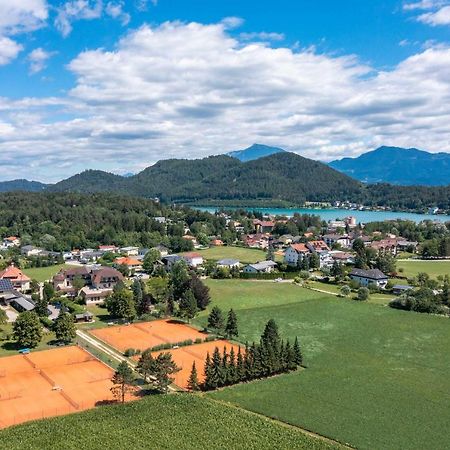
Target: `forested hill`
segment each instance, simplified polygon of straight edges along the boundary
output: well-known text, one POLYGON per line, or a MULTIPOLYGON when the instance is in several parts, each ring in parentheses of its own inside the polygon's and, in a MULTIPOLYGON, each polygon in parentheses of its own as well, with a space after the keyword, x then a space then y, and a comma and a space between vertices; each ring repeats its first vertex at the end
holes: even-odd
POLYGON ((356 158, 345 158, 329 163, 329 165, 339 171, 364 182, 371 183, 377 183, 381 182, 402 185, 415 185, 444 186, 450 184, 450 153, 431 153, 413 148, 408 149, 395 147, 388 147, 384 146, 372 151, 363 154, 356 158))
POLYGON ((44 190, 48 187, 46 184, 35 181, 29 181, 25 179, 17 179, 15 180, 0 182, 0 192, 20 191, 39 192, 44 190))
POLYGON ((49 187, 51 191, 97 192, 102 191, 120 192, 149 198, 158 197, 163 201, 190 202, 199 202, 207 200, 260 200, 275 199, 300 204, 306 201, 331 201, 358 196, 361 191, 361 183, 330 168, 326 165, 289 152, 283 152, 247 162, 243 162, 225 155, 214 156, 196 160, 163 160, 136 175, 126 178, 100 171, 87 171, 49 187))

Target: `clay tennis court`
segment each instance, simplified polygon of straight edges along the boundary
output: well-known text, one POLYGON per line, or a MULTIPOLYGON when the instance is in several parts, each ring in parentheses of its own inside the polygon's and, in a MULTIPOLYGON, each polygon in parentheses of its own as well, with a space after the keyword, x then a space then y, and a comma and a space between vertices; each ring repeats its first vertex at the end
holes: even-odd
MULTIPOLYGON (((233 347, 236 355, 240 346, 231 343, 225 340, 219 340, 215 341, 207 342, 169 350, 164 350, 156 352, 152 352, 153 357, 157 357, 159 353, 165 353, 170 352, 174 361, 181 370, 174 375, 174 383, 178 386, 184 389, 187 388, 187 382, 190 375, 193 363, 195 361, 199 381, 202 382, 204 379, 204 364, 208 351, 211 357, 216 347, 218 347, 222 356, 224 347, 225 347, 228 354, 233 347)), ((241 353, 245 349, 241 347, 241 353)))
POLYGON ((0 358, 0 429, 9 426, 31 420, 66 414, 91 408, 100 402, 114 400, 111 391, 113 370, 79 347, 72 346, 57 349, 7 357, 0 358))
POLYGON ((168 343, 175 344, 190 339, 194 341, 198 339, 204 340, 207 335, 187 325, 170 320, 157 320, 155 321, 138 323, 91 330, 90 333, 111 346, 123 352, 129 348, 138 349, 142 351, 157 345, 168 343))

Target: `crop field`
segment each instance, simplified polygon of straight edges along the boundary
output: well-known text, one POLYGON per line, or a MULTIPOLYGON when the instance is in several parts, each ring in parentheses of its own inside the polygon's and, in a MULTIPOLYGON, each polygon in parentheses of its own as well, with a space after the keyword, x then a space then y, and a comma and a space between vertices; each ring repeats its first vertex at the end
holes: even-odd
POLYGON ((414 260, 407 261, 397 261, 397 270, 401 268, 404 272, 401 274, 409 278, 416 276, 419 272, 423 272, 428 273, 430 277, 435 278, 440 275, 450 275, 450 260, 432 260, 428 261, 414 260))
MULTIPOLYGON (((224 389, 210 394, 213 398, 231 402, 242 407, 307 429, 362 449, 406 449, 447 448, 450 437, 448 425, 450 418, 450 396, 448 388, 450 327, 446 318, 395 310, 379 305, 342 299, 286 284, 227 280, 212 280, 208 282, 214 303, 226 310, 232 306, 237 312, 241 342, 257 340, 266 322, 271 318, 275 319, 284 338, 299 336, 302 345, 306 370, 224 389)), ((203 323, 206 316, 201 316, 197 322, 203 323)))
POLYGON ((27 276, 39 282, 43 282, 49 280, 57 273, 62 269, 69 267, 69 265, 65 264, 55 265, 46 267, 32 268, 22 270, 27 276))
POLYGON ((187 384, 191 371, 193 363, 195 362, 199 380, 201 383, 204 379, 204 365, 208 351, 211 357, 216 347, 218 347, 222 355, 224 347, 228 353, 233 347, 236 355, 239 347, 239 346, 231 343, 225 340, 218 340, 178 348, 178 349, 165 350, 151 354, 155 357, 160 353, 170 352, 175 363, 181 370, 174 375, 174 383, 181 388, 187 388, 187 384))
POLYGON ((138 349, 142 351, 160 344, 170 343, 175 344, 190 339, 192 340, 199 339, 203 340, 207 335, 187 325, 170 320, 154 320, 156 321, 136 323, 131 325, 113 326, 105 328, 89 330, 91 334, 122 352, 129 348, 138 349))
POLYGON ((112 450, 152 448, 160 450, 182 449, 187 450, 221 450, 225 448, 232 450, 239 450, 243 448, 263 450, 329 450, 339 448, 314 437, 309 436, 296 429, 253 414, 249 412, 222 404, 200 396, 189 394, 149 396, 138 402, 133 402, 123 405, 112 405, 81 413, 17 426, 0 432, 0 440, 3 448, 10 450, 50 449, 59 450, 77 450, 83 448, 91 450, 112 450))
POLYGON ((32 353, 25 355, 17 355, 0 359, 0 428, 36 419, 68 414, 82 410, 93 408, 99 403, 113 400, 110 390, 111 385, 112 370, 79 347, 72 346, 51 350, 32 353))

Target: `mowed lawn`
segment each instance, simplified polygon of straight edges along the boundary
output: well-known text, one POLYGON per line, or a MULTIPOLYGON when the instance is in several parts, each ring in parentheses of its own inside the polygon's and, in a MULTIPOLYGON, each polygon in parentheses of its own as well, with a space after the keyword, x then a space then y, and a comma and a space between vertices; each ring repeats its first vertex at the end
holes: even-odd
POLYGON ((247 281, 223 280, 208 281, 214 303, 226 310, 231 306, 237 310, 241 342, 257 340, 265 323, 273 317, 278 324, 283 337, 293 339, 298 335, 303 346, 305 370, 269 379, 236 386, 210 394, 214 398, 231 402, 240 406, 364 449, 402 449, 447 448, 450 441, 450 392, 448 388, 450 357, 448 346, 450 339, 450 323, 446 318, 395 310, 379 305, 337 298, 287 284, 247 281))
POLYGON ((430 261, 412 260, 407 261, 397 261, 397 270, 401 268, 403 269, 403 275, 409 278, 416 276, 420 272, 424 272, 429 273, 430 277, 435 278, 440 275, 450 275, 450 260, 438 260, 430 261))
POLYGON ((198 251, 204 257, 202 258, 216 261, 222 259, 235 259, 239 260, 242 264, 248 263, 252 263, 264 260, 266 259, 266 252, 258 249, 245 248, 241 247, 227 246, 218 246, 216 247, 211 247, 207 249, 198 251))
POLYGON ((215 450, 227 449, 234 450, 247 449, 270 450, 328 450, 341 448, 329 444, 317 438, 306 435, 295 429, 239 409, 191 394, 174 394, 149 396, 140 400, 123 405, 105 406, 85 412, 26 424, 0 431, 1 448, 10 450, 39 449, 77 450, 81 448, 92 450, 152 449, 215 450))
POLYGON ((65 264, 56 265, 45 267, 23 269, 23 272, 29 277, 39 282, 43 282, 49 280, 57 273, 62 269, 69 267, 69 265, 65 264))

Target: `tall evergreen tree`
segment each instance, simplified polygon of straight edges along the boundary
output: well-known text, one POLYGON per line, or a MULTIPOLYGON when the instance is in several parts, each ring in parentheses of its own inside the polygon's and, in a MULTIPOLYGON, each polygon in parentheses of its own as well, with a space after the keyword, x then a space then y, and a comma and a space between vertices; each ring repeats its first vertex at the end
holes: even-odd
POLYGON ((34 294, 32 294, 32 299, 35 303, 35 308, 34 310, 39 317, 48 317, 49 314, 48 309, 48 302, 46 296, 40 296, 39 292, 34 294))
POLYGON ((236 314, 233 309, 230 309, 228 313, 226 326, 225 329, 226 334, 229 339, 232 339, 238 337, 239 333, 238 332, 238 323, 236 314))
POLYGON ((195 362, 194 360, 190 374, 187 385, 189 390, 192 391, 198 391, 199 389, 199 383, 197 371, 195 362))
POLYGON ((193 274, 189 284, 192 291, 197 302, 197 306, 199 310, 203 310, 207 307, 211 300, 209 291, 209 287, 205 285, 199 277, 195 274, 193 274))
POLYGON ((194 318, 197 312, 197 303, 192 290, 188 289, 183 295, 180 301, 180 315, 188 320, 188 322, 193 318, 194 318))
POLYGON ((302 354, 300 345, 297 337, 296 336, 294 343, 293 349, 294 355, 294 360, 297 366, 298 366, 302 365, 303 361, 303 356, 302 354))
POLYGON ((214 306, 211 311, 208 317, 208 328, 215 330, 220 333, 223 331, 224 325, 224 321, 222 311, 218 306, 214 306))
POLYGON ((245 380, 245 373, 244 358, 241 351, 241 347, 239 347, 238 350, 236 361, 236 375, 237 381, 241 382, 245 380))
POLYGON ((149 375, 154 369, 155 361, 151 353, 150 349, 147 349, 141 354, 140 358, 136 367, 139 373, 140 373, 146 383, 148 380, 149 375))
POLYGON ((132 287, 133 297, 136 305, 140 304, 142 301, 143 297, 143 293, 142 286, 140 280, 136 279, 133 282, 132 287))
POLYGON ((212 384, 211 376, 212 372, 212 364, 209 352, 207 352, 207 353, 204 366, 204 372, 205 376, 203 384, 206 391, 207 390, 213 389, 212 384))
POLYGON ((221 382, 223 378, 222 373, 222 358, 218 347, 215 347, 212 357, 211 361, 210 382, 210 387, 213 389, 219 387, 221 382))
POLYGON ((228 363, 227 378, 228 384, 233 384, 239 381, 237 374, 236 357, 236 355, 233 347, 232 346, 228 357, 228 363))

